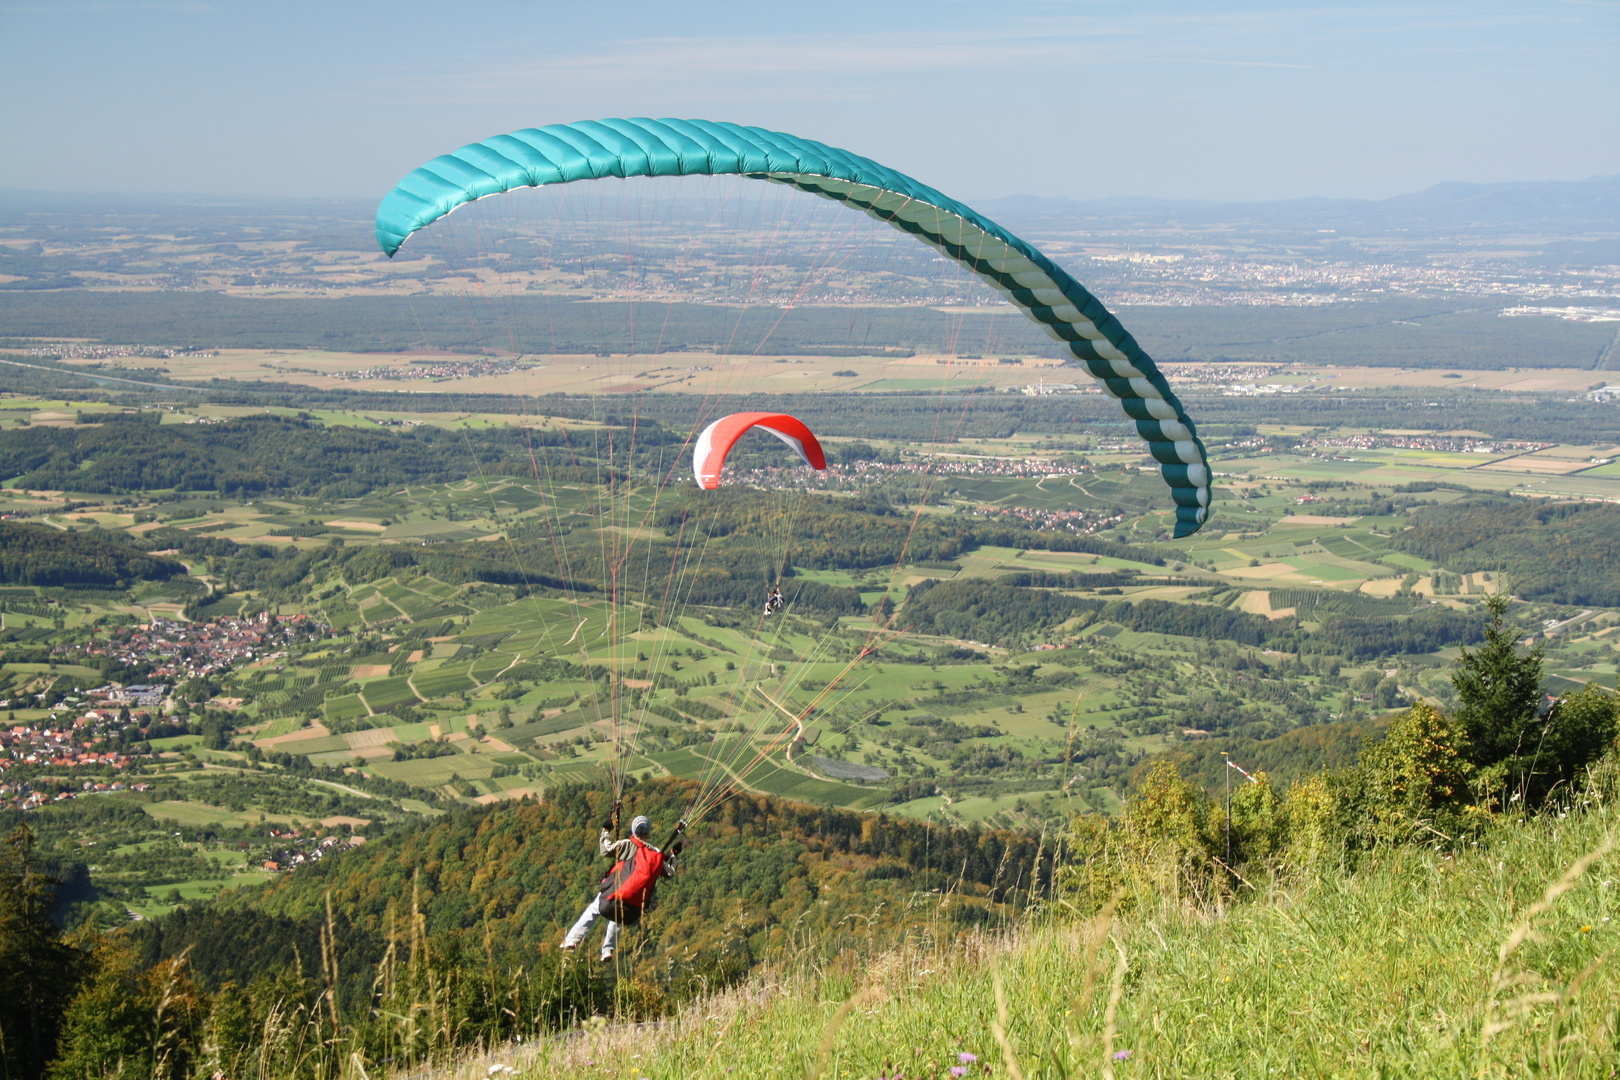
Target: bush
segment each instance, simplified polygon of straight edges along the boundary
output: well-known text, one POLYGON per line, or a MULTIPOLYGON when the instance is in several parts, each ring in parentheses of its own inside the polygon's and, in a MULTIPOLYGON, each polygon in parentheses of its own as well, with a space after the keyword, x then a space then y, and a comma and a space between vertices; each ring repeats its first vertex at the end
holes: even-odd
POLYGON ((1339 777, 1336 785, 1344 830, 1368 846, 1378 842, 1442 838, 1453 841, 1483 819, 1472 797, 1471 779, 1475 771, 1467 756, 1467 743, 1460 724, 1421 701, 1392 722, 1385 740, 1364 747, 1358 766, 1339 777))

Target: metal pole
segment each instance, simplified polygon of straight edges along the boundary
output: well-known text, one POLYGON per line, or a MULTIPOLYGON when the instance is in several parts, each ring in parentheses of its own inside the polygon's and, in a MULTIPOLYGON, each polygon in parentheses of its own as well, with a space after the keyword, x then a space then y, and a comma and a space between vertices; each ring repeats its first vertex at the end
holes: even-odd
POLYGON ((1225 783, 1225 808, 1226 812, 1225 829, 1225 855, 1226 861, 1229 866, 1232 860, 1231 843, 1231 825, 1230 760, 1229 755, 1223 752, 1225 763, 1223 770, 1225 783))

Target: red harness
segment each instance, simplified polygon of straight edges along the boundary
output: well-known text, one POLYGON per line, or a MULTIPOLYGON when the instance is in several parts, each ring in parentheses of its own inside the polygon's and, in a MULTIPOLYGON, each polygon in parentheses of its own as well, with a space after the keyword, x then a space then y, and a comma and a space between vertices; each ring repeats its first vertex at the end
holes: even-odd
POLYGON ((638 837, 630 836, 635 848, 630 860, 617 862, 610 873, 603 879, 599 904, 639 909, 644 908, 650 900, 664 863, 664 854, 638 837))

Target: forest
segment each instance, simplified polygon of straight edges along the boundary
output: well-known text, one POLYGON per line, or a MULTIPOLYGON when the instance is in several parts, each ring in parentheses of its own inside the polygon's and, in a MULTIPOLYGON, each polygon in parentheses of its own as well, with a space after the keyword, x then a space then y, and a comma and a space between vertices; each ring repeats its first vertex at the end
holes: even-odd
POLYGON ((1614 606, 1620 603, 1620 578, 1613 570, 1620 562, 1620 508, 1606 503, 1551 503, 1522 499, 1475 499, 1459 504, 1427 508, 1417 515, 1412 528, 1392 538, 1391 545, 1451 569, 1489 567, 1501 573, 1516 593, 1564 604, 1614 606))
POLYGON ((1006 583, 980 580, 940 583, 930 580, 914 585, 901 615, 915 631, 987 642, 995 645, 1031 644, 1033 635, 1051 632, 1071 619, 1081 619, 1069 632, 1083 631, 1091 623, 1111 623, 1139 631, 1234 642, 1244 646, 1268 646, 1306 653, 1342 656, 1354 661, 1377 656, 1431 653, 1444 648, 1476 642, 1482 630, 1478 621, 1452 611, 1405 608, 1400 614, 1380 617, 1326 616, 1310 632, 1301 632, 1293 619, 1273 620, 1211 604, 1175 603, 1151 599, 1134 601, 1091 599, 1006 583))
POLYGON ((184 565, 172 559, 151 556, 131 545, 123 533, 102 536, 38 525, 0 521, 0 583, 11 585, 46 586, 73 585, 124 589, 138 581, 165 581, 187 573, 184 565))
MULTIPOLYGON (((510 335, 497 320, 469 320, 461 296, 241 296, 220 291, 98 292, 95 304, 82 303, 65 278, 46 272, 26 255, 12 254, 10 266, 37 277, 0 288, 0 322, 16 337, 146 343, 171 348, 313 348, 353 352, 391 352, 430 345, 472 353, 510 349, 527 354, 614 352, 706 351, 733 345, 746 354, 768 339, 772 351, 792 355, 841 355, 893 348, 940 351, 955 339, 982 341, 993 337, 994 314, 950 314, 914 307, 803 305, 783 317, 770 306, 729 306, 719 315, 715 305, 685 302, 628 305, 658 311, 663 333, 637 340, 621 299, 518 293, 508 298, 510 335)), ((1451 298, 1368 299, 1356 304, 1301 307, 1142 306, 1133 311, 1132 322, 1161 359, 1208 361, 1360 362, 1393 367, 1504 368, 1536 358, 1544 366, 1587 367, 1613 338, 1601 324, 1499 319, 1471 304, 1461 311, 1451 298), (1422 335, 1402 330, 1420 324, 1422 335)), ((1036 354, 1058 355, 1041 341, 1036 354)))
MULTIPOLYGON (((901 818, 863 815, 752 796, 733 799, 716 819, 693 832, 676 878, 662 891, 657 919, 649 920, 630 965, 639 972, 679 970, 680 958, 733 949, 746 968, 786 946, 795 928, 833 956, 841 946, 839 927, 852 912, 892 906, 894 920, 905 919, 906 897, 956 883, 967 905, 956 921, 961 928, 1000 918, 1005 904, 1020 904, 1033 883, 1038 893, 1049 877, 1051 850, 1038 851, 1038 838, 1002 830, 943 828, 901 818)), ((606 866, 593 865, 594 823, 608 813, 599 791, 565 786, 541 803, 456 811, 427 828, 394 831, 347 856, 282 879, 254 895, 240 894, 212 905, 213 916, 226 928, 233 919, 284 918, 314 937, 326 916, 327 896, 348 922, 355 957, 347 965, 352 993, 363 999, 375 975, 359 961, 367 949, 374 965, 386 947, 390 922, 404 926, 413 896, 430 934, 444 942, 457 935, 479 943, 491 933, 500 963, 519 967, 537 953, 549 953, 606 866)), ((221 932, 206 947, 179 925, 163 923, 145 935, 151 961, 192 950, 193 962, 211 990, 228 981, 249 982, 257 971, 295 965, 291 943, 265 943, 250 934, 221 932)), ((659 780, 627 791, 624 806, 654 818, 662 837, 691 800, 692 786, 659 780)))
MULTIPOLYGON (((103 422, 64 428, 11 428, 0 432, 0 473, 24 487, 116 494, 172 489, 237 497, 276 493, 326 494, 335 497, 355 497, 389 484, 439 482, 516 461, 524 446, 509 437, 497 440, 484 433, 453 433, 430 427, 395 434, 274 416, 246 417, 219 424, 162 424, 154 413, 113 416, 103 422)), ((528 437, 537 445, 560 438, 555 433, 535 432, 528 437)), ((657 441, 655 430, 640 433, 643 440, 657 441)))
MULTIPOLYGON (((633 950, 617 968, 578 969, 557 952, 555 944, 605 866, 591 866, 587 823, 607 813, 600 792, 564 787, 544 801, 454 812, 433 824, 390 832, 353 853, 257 891, 176 909, 168 918, 100 939, 65 937, 43 920, 60 888, 38 861, 27 827, 16 826, 0 849, 0 958, 24 978, 21 997, 0 1008, 1 1048, 9 1076, 35 1076, 58 1038, 65 1040, 55 1070, 76 1070, 142 1038, 129 1027, 154 1003, 153 994, 182 998, 193 1013, 161 1022, 157 1045, 146 1035, 148 1057, 174 1038, 162 1075, 179 1077, 236 1049, 257 1055, 279 1022, 295 1036, 308 1024, 331 1024, 367 1044, 366 1056, 434 1053, 485 1040, 537 1034, 621 1004, 654 1017, 671 1002, 733 984, 762 962, 809 947, 829 958, 876 932, 903 932, 944 894, 952 899, 934 931, 948 939, 1010 918, 1050 884, 1055 849, 1026 834, 936 826, 742 796, 694 837, 678 873, 638 931, 633 950), (404 1034, 374 1008, 409 1007, 434 984, 448 996, 449 1028, 404 1034), (225 1038, 234 1009, 252 1013, 252 1022, 225 1038), (125 1014, 108 1014, 118 985, 126 986, 125 1014), (875 908, 884 913, 877 925, 856 918, 875 908), (104 1033, 100 1045, 88 1045, 89 1024, 104 1033)), ((630 804, 667 825, 688 801, 691 785, 652 783, 626 793, 630 804)), ((302 1075, 320 1059, 294 1054, 274 1067, 302 1075)))

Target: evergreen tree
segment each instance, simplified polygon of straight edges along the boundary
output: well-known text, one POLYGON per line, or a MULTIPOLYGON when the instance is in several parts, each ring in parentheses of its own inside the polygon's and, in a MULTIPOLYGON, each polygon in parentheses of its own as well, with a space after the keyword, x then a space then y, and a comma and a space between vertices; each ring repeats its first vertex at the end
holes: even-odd
POLYGON ((1541 684, 1544 644, 1520 653, 1514 631, 1506 624, 1507 597, 1497 594, 1486 601, 1491 617, 1482 647, 1474 651, 1464 650, 1452 680, 1459 697, 1458 715, 1465 738, 1465 754, 1476 770, 1474 788, 1486 804, 1497 801, 1538 806, 1561 786, 1575 782, 1580 771, 1614 741, 1616 726, 1616 700, 1610 693, 1593 689, 1546 708, 1541 684))
POLYGON ((1485 643, 1475 651, 1464 649, 1452 679, 1460 700, 1458 714, 1467 741, 1469 758, 1478 767, 1489 767, 1521 752, 1534 740, 1526 738, 1537 721, 1541 697, 1541 680, 1544 644, 1521 655, 1516 648, 1516 635, 1505 619, 1509 598, 1499 594, 1486 599, 1491 619, 1485 631, 1485 643))
POLYGON ((1542 751, 1543 757, 1555 765, 1557 780, 1579 786, 1582 770, 1615 744, 1620 727, 1620 697, 1596 685, 1589 685, 1578 693, 1561 697, 1553 707, 1548 719, 1548 730, 1542 751))
POLYGON ((127 940, 112 935, 102 939, 94 954, 95 972, 65 1012, 59 1057, 50 1065, 49 1080, 185 1080, 198 1051, 205 1002, 194 989, 184 957, 165 959, 145 969, 127 940))
POLYGON ((55 1050, 62 1017, 74 993, 83 965, 83 955, 64 939, 50 917, 56 901, 54 889, 58 882, 45 873, 33 851, 34 839, 28 827, 20 825, 7 836, 0 850, 0 985, 6 989, 0 995, 0 1075, 7 1080, 29 1080, 42 1075, 55 1050))

